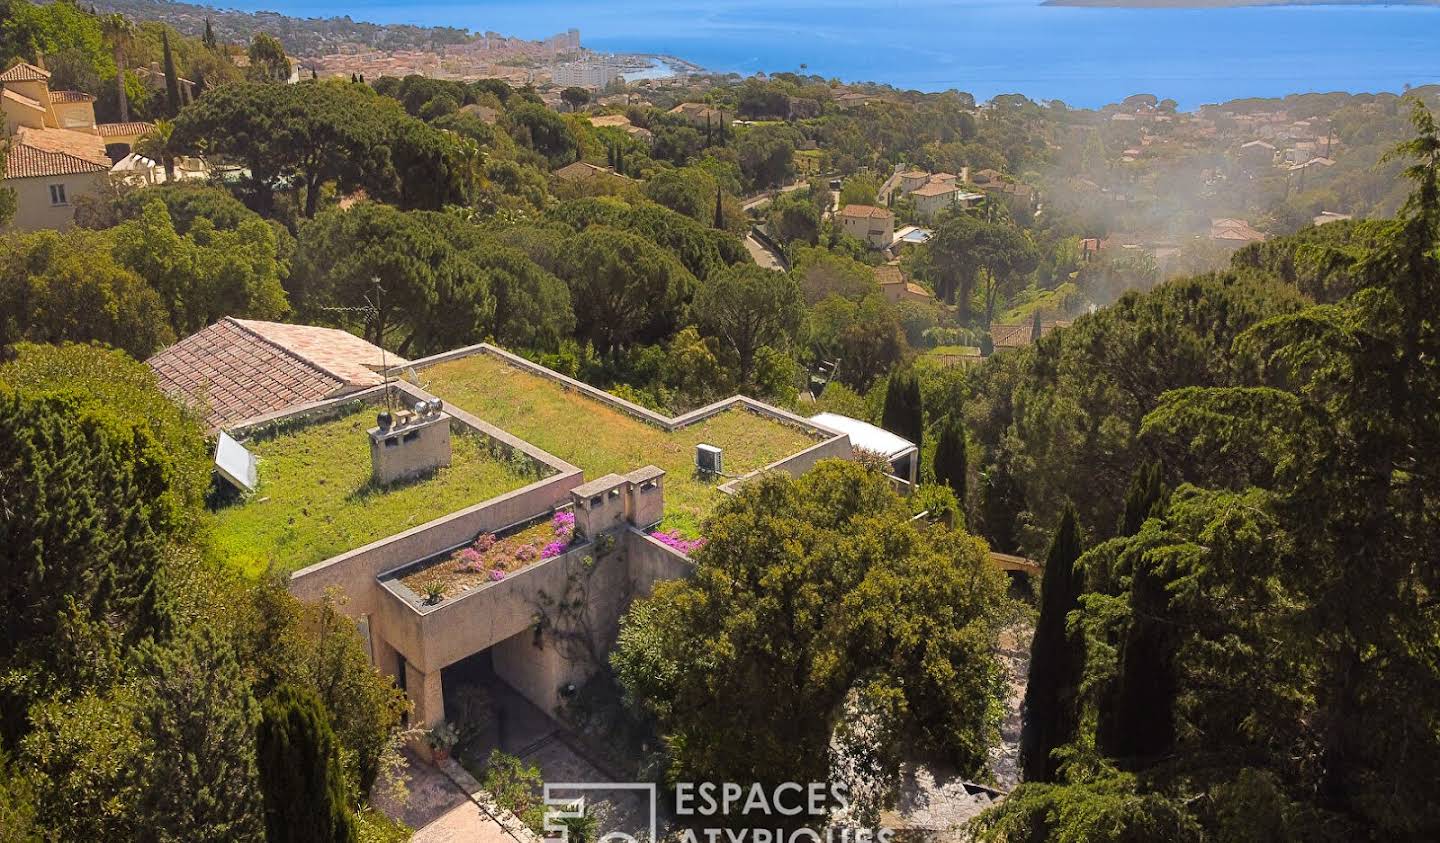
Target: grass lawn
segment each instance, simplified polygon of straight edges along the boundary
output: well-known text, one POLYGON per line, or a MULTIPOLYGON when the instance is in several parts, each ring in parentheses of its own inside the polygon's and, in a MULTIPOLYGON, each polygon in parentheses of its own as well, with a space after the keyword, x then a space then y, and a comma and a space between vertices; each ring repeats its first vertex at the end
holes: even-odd
POLYGON ((724 494, 716 490, 718 482, 695 475, 694 446, 704 442, 724 449, 726 474, 741 476, 821 441, 809 432, 742 409, 732 409, 672 433, 563 387, 554 381, 524 371, 493 356, 482 353, 430 367, 420 375, 428 391, 494 425, 583 469, 587 481, 610 473, 623 474, 651 463, 665 470, 665 526, 692 537, 699 535, 700 524, 724 494))
POLYGON ((980 348, 976 347, 959 345, 941 345, 928 350, 924 353, 931 356, 978 356, 980 348))
POLYGON ((366 430, 374 424, 373 408, 365 407, 341 418, 300 428, 248 445, 258 459, 259 487, 249 500, 222 508, 214 514, 213 543, 218 556, 253 577, 262 574, 271 563, 284 574, 397 533, 528 484, 536 478, 486 453, 481 438, 467 435, 452 435, 452 465, 417 481, 382 489, 370 486, 371 465, 366 430))

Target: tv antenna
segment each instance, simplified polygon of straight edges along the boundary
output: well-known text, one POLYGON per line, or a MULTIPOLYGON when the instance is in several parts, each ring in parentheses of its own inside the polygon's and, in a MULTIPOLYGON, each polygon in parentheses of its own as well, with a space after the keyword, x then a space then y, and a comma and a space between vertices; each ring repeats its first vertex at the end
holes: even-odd
POLYGON ((388 364, 388 353, 384 345, 382 327, 379 322, 383 300, 383 290, 379 276, 372 276, 373 293, 363 296, 364 305, 343 307, 339 306, 324 307, 320 310, 337 313, 360 313, 368 320, 374 320, 376 327, 376 345, 380 348, 383 392, 386 410, 392 413, 396 410, 392 387, 393 382, 388 364))

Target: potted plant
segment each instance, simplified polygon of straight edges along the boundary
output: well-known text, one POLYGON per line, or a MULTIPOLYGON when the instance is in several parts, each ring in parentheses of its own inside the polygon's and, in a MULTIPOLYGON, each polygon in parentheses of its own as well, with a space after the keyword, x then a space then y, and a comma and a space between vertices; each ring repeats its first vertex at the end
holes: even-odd
POLYGON ((442 722, 428 731, 426 735, 427 742, 432 752, 433 759, 437 764, 449 759, 451 750, 458 741, 459 737, 458 733, 454 726, 447 722, 442 722))

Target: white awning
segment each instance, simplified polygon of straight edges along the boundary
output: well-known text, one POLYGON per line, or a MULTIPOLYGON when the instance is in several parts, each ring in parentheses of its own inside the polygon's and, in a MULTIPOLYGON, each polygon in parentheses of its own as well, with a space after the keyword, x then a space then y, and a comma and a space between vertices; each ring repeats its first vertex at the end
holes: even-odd
POLYGON ((810 420, 823 427, 848 434, 852 447, 883 454, 887 459, 894 459, 909 451, 916 450, 916 445, 901 437, 872 424, 846 416, 827 412, 812 416, 810 420))

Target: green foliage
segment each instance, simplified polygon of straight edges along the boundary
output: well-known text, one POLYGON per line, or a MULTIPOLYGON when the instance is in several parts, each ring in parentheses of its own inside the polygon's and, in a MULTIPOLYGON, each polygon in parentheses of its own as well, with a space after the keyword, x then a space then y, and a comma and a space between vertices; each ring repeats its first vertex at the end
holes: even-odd
POLYGON ((803 320, 803 303, 798 285, 786 274, 743 263, 718 272, 699 285, 692 308, 699 324, 705 332, 721 339, 728 350, 738 358, 738 380, 742 387, 752 384, 757 354, 763 346, 779 349, 787 348, 800 328, 803 320))
POLYGON ((923 443, 924 415, 918 375, 912 369, 893 373, 888 379, 882 413, 881 426, 919 446, 923 443))
POLYGON ((162 300, 141 276, 123 265, 110 253, 110 237, 100 233, 77 230, 66 232, 44 231, 0 238, 0 338, 23 339, 39 342, 101 342, 118 347, 137 357, 145 357, 174 338, 162 300))
POLYGON ((581 156, 581 142, 574 129, 564 118, 542 105, 531 103, 522 103, 511 108, 506 112, 504 123, 515 143, 540 155, 547 161, 550 168, 555 169, 578 160, 581 156))
POLYGON ((867 390, 874 381, 900 364, 906 357, 908 351, 896 309, 877 290, 856 302, 832 294, 811 308, 809 324, 810 351, 813 359, 839 362, 838 380, 858 390, 867 390))
POLYGON ((170 325, 180 337, 198 331, 226 315, 275 321, 290 309, 279 277, 284 268, 277 258, 277 232, 255 217, 244 221, 232 230, 218 230, 206 217, 197 217, 183 236, 176 231, 165 204, 157 199, 144 204, 139 216, 110 230, 116 260, 150 282, 170 313, 170 325))
POLYGON ((776 472, 748 482, 704 526, 708 544, 697 553, 694 578, 660 583, 651 598, 638 601, 624 620, 612 663, 629 697, 655 714, 672 753, 671 774, 680 780, 779 782, 825 780, 831 732, 848 700, 866 700, 886 708, 885 735, 873 735, 876 763, 885 770, 916 753, 944 757, 966 776, 980 773, 995 728, 1002 679, 992 651, 1005 600, 1003 577, 986 562, 983 544, 965 534, 934 528, 923 534, 908 521, 908 509, 882 476, 850 462, 827 461, 795 480, 776 472))
POLYGON ((1146 454, 1138 438, 1142 418, 1157 407, 1166 392, 1187 386, 1222 384, 1236 377, 1242 362, 1231 354, 1232 343, 1244 330, 1274 314, 1294 310, 1302 301, 1291 287, 1258 279, 1226 275, 1171 281, 1146 294, 1129 293, 1113 306, 1079 319, 1022 350, 993 355, 974 374, 972 396, 962 405, 975 448, 971 456, 985 481, 978 487, 987 535, 1002 549, 1020 548, 1033 555, 1042 552, 1066 500, 1075 502, 1080 519, 1103 540, 1118 525, 1126 489, 1146 454))
POLYGON ((265 806, 266 840, 270 843, 329 843, 355 843, 357 836, 354 821, 348 809, 344 780, 335 740, 317 699, 309 692, 287 685, 282 687, 265 703, 257 734, 257 756, 265 806))
POLYGON ((968 482, 968 464, 964 426, 960 421, 952 416, 946 416, 939 422, 935 448, 932 460, 932 465, 935 482, 949 487, 959 502, 963 515, 968 482))
POLYGON ((1080 530, 1074 508, 1066 507, 1046 558, 1041 588, 1041 605, 1033 639, 1023 709, 1023 725, 1020 751, 1024 780, 1028 782, 1055 781, 1059 765, 1053 753, 1073 739, 1079 724, 1078 692, 1083 666, 1083 652, 1067 631, 1067 617, 1077 607, 1082 584, 1073 567, 1083 551, 1080 530))
POLYGON ((533 765, 527 765, 520 759, 496 749, 492 751, 486 763, 481 783, 483 788, 495 798, 497 804, 510 811, 537 834, 543 832, 545 807, 539 796, 543 783, 539 768, 533 765))
POLYGON ((283 46, 277 38, 267 32, 259 32, 254 35, 248 48, 249 67, 247 71, 247 78, 253 81, 265 83, 287 83, 292 75, 292 68, 283 46))
POLYGON ((561 273, 570 285, 572 305, 575 310, 578 336, 592 343, 601 353, 639 341, 653 341, 671 335, 680 325, 696 284, 694 276, 677 260, 645 238, 626 231, 598 226, 587 229, 573 240, 561 273))
POLYGON ((0 446, 0 506, 8 516, 0 522, 0 577, 7 585, 0 593, 0 674, 46 666, 46 681, 0 686, 0 728, 10 741, 24 732, 28 703, 52 691, 88 685, 109 668, 100 654, 139 641, 164 629, 168 620, 159 577, 183 505, 174 481, 175 464, 146 427, 68 395, 19 393, 0 388, 0 426, 11 432, 0 446))
POLYGON ((748 183, 755 188, 777 186, 787 183, 794 175, 793 155, 800 139, 797 130, 785 125, 760 125, 749 128, 739 135, 735 149, 741 171, 748 183))

